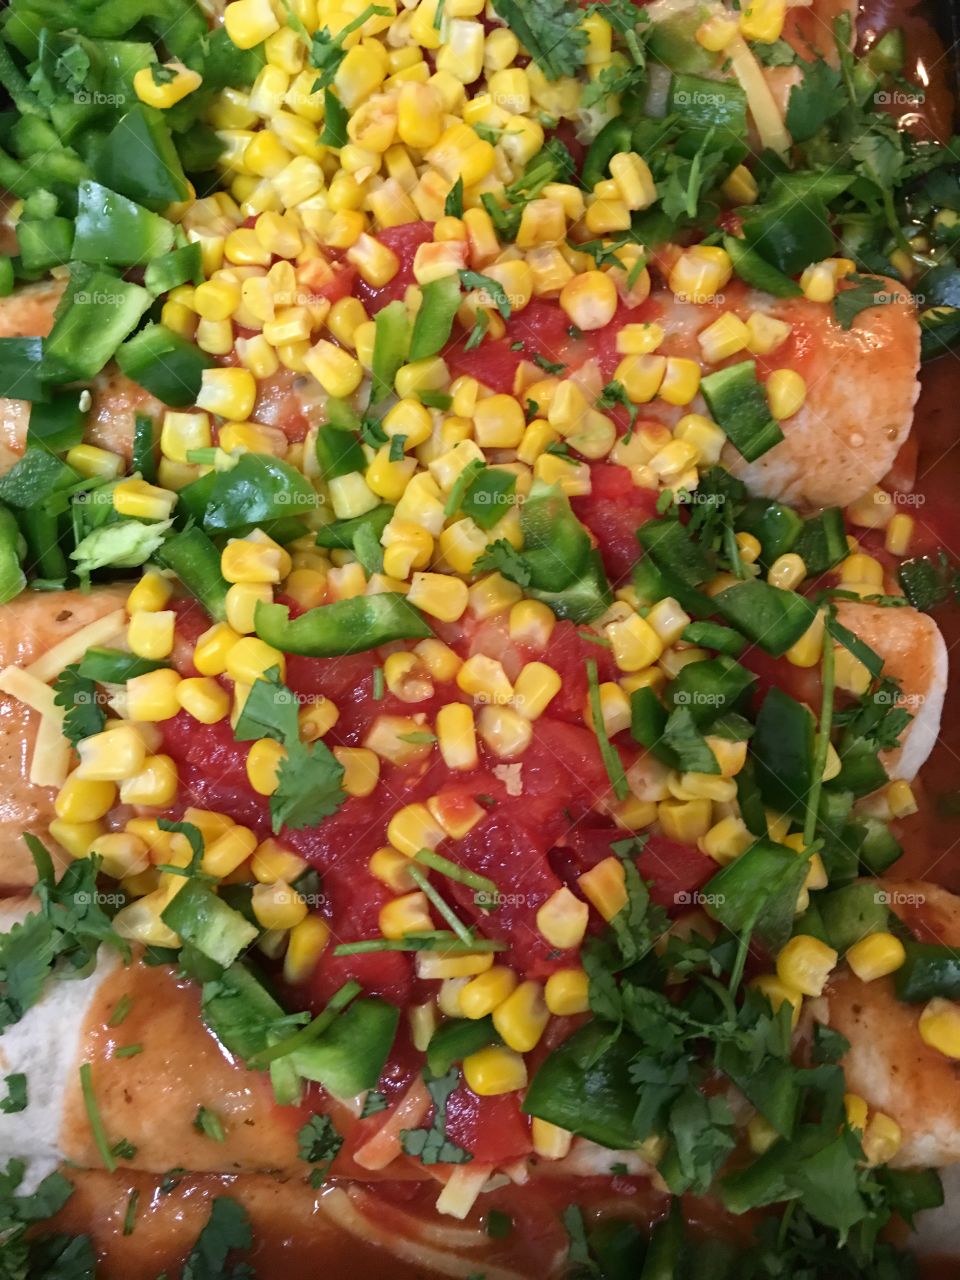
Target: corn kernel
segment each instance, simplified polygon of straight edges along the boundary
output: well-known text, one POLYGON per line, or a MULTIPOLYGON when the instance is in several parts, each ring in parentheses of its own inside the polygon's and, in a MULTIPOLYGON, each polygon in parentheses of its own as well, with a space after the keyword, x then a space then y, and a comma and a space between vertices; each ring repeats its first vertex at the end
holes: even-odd
POLYGON ((589 918, 588 904, 576 897, 564 886, 554 892, 537 911, 536 920, 538 930, 552 948, 563 949, 579 947, 585 934, 589 918))
POLYGON ((472 1020, 483 1018, 492 1012, 512 995, 518 984, 517 976, 513 969, 502 965, 494 965, 470 981, 459 992, 459 1007, 463 1016, 472 1020))
POLYGON ((863 982, 870 982, 894 972, 902 966, 906 958, 905 948, 899 938, 887 932, 877 932, 862 939, 851 946, 847 951, 844 957, 854 974, 863 982))
POLYGON ((180 708, 177 699, 177 690, 181 681, 180 673, 169 669, 160 669, 130 679, 127 683, 126 711, 129 716, 137 721, 156 722, 166 720, 176 715, 180 708))
POLYGON ((527 1083, 526 1065, 521 1055, 504 1046, 490 1046, 467 1056, 462 1063, 465 1082, 472 1091, 480 1096, 496 1096, 524 1089, 527 1083))
POLYGON ((507 1046, 519 1053, 528 1052, 536 1046, 549 1020, 549 1011, 544 1000, 543 989, 540 983, 533 981, 525 981, 516 987, 510 995, 493 1010, 492 1017, 495 1028, 507 1046))
POLYGON ((886 1163, 894 1157, 902 1144, 902 1132, 899 1124, 891 1117, 881 1112, 876 1112, 870 1117, 863 1135, 862 1144, 867 1163, 872 1166, 886 1163))
POLYGON ((789 940, 777 957, 777 975, 783 983, 806 995, 819 997, 838 959, 837 952, 819 939, 806 935, 797 935, 789 940))
POLYGON ((66 780, 56 796, 54 806, 57 817, 63 821, 71 824, 92 823, 105 816, 116 802, 117 788, 114 782, 86 780, 78 777, 75 770, 66 780))
POLYGON ((781 421, 794 416, 804 404, 807 391, 806 383, 802 376, 794 370, 786 368, 773 370, 767 378, 766 391, 771 413, 776 420, 781 421))

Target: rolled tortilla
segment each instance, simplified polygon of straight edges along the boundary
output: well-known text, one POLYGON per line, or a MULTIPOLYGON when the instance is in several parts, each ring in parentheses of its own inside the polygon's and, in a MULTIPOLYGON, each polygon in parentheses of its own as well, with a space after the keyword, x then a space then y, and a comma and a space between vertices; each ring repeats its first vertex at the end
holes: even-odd
MULTIPOLYGON (((33 884, 35 877, 31 858, 21 836, 26 830, 45 840, 57 789, 33 785, 28 778, 40 717, 17 700, 0 693, 0 893, 16 893, 33 884)), ((72 591, 47 594, 26 592, 0 611, 0 669, 13 665, 26 667, 82 629, 122 608, 127 589, 119 586, 99 589, 89 594, 72 591)))
MULTIPOLYGON (((126 967, 113 951, 102 947, 95 971, 84 979, 51 981, 41 1001, 0 1037, 0 1075, 23 1073, 27 1078, 28 1108, 13 1115, 0 1114, 0 1152, 26 1160, 33 1185, 65 1159, 83 1168, 104 1168, 80 1088, 80 1066, 90 1062, 97 1108, 111 1146, 123 1138, 136 1149, 134 1156, 117 1162, 159 1175, 177 1166, 198 1173, 224 1174, 284 1170, 302 1177, 306 1170, 297 1153, 297 1131, 306 1118, 299 1108, 276 1106, 268 1079, 233 1060, 202 1024, 198 989, 175 980, 169 967, 150 967, 137 959, 126 967), (214 1112, 224 1125, 225 1141, 217 1142, 193 1127, 200 1106, 214 1112), (119 1025, 109 1025, 123 1001, 130 1009, 119 1025), (136 1044, 142 1049, 133 1056, 117 1056, 117 1051, 136 1044)), ((0 910, 0 929, 6 930, 26 910, 23 903, 0 910)))

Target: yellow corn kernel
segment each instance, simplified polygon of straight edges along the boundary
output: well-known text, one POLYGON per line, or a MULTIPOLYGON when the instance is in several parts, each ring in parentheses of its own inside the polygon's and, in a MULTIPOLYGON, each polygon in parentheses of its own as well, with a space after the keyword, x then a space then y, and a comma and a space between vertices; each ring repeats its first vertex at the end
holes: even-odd
POLYGON ((279 770, 287 755, 286 749, 276 739, 264 738, 250 744, 246 761, 246 774, 252 788, 260 795, 269 796, 275 792, 279 784, 279 770))
POLYGON ((835 682, 837 687, 858 697, 865 693, 871 682, 870 672, 864 664, 847 650, 841 647, 835 647, 835 682))
POLYGON ((144 806, 166 807, 173 802, 177 794, 178 776, 176 764, 170 756, 163 754, 147 756, 139 773, 121 781, 119 797, 122 804, 144 806))
POLYGON ((409 933, 430 931, 433 927, 428 900, 422 892, 417 891, 400 896, 384 904, 379 913, 379 926, 381 934, 388 939, 398 939, 409 933))
POLYGON ((462 665, 462 660, 453 649, 434 637, 430 637, 414 645, 414 650, 420 663, 435 681, 446 683, 453 680, 462 665))
POLYGON ((725 312, 697 335, 697 339, 704 360, 710 363, 717 363, 745 349, 750 339, 750 332, 746 324, 732 312, 725 312))
POLYGON ((870 1118, 864 1131, 862 1142, 863 1150, 868 1164, 872 1166, 886 1163, 894 1157, 902 1144, 902 1133, 900 1125, 890 1116, 881 1112, 875 1112, 870 1118))
POLYGON ((400 894, 416 890, 416 885, 409 873, 410 858, 389 846, 384 846, 374 852, 369 861, 368 868, 371 874, 396 893, 400 894))
POLYGON ((473 710, 465 704, 454 702, 446 704, 438 711, 435 722, 435 730, 441 755, 448 768, 463 771, 469 771, 477 768, 478 758, 473 710))
POLYGON ((882 564, 873 557, 860 553, 854 553, 847 557, 840 565, 840 581, 844 584, 864 583, 882 590, 884 579, 884 569, 882 564))
POLYGON ((221 554, 220 570, 223 576, 230 584, 277 584, 291 571, 290 555, 281 547, 270 539, 261 541, 249 536, 245 539, 235 539, 229 542, 221 554))
POLYGON ((285 880, 291 883, 307 870, 308 865, 304 859, 284 848, 274 839, 270 838, 262 842, 254 852, 251 862, 251 869, 256 880, 261 883, 272 883, 278 880, 285 880))
POLYGON ((329 941, 330 929, 326 921, 319 914, 310 914, 291 929, 283 969, 285 980, 290 983, 299 983, 305 981, 313 971, 329 941))
POLYGON ((755 563, 761 554, 762 546, 758 539, 752 534, 741 532, 736 534, 736 541, 740 556, 744 563, 749 564, 755 563))
POLYGON ((133 655, 147 659, 158 660, 169 656, 173 650, 175 634, 176 613, 171 610, 160 610, 153 612, 137 612, 131 616, 127 629, 127 640, 133 655))
POLYGON ((363 370, 358 360, 341 348, 322 338, 306 353, 305 360, 308 371, 320 384, 328 394, 337 398, 344 398, 352 395, 359 385, 363 376, 363 370))
POLYGON ((196 402, 199 408, 233 421, 243 421, 249 418, 255 404, 257 392, 256 380, 250 370, 239 368, 213 368, 203 370, 201 389, 196 402))
POLYGON ((415 803, 406 806, 397 811, 390 820, 387 830, 387 838, 392 847, 411 858, 423 848, 435 849, 446 836, 445 832, 430 812, 425 804, 415 803))
MULTIPOLYGON (((451 956, 426 952, 421 952, 417 954, 416 965, 417 977, 426 980, 437 980, 444 982, 449 979, 469 979, 486 972, 491 969, 493 961, 492 952, 455 955, 451 956)), ((457 1015, 459 1016, 459 998, 468 983, 463 985, 457 984, 456 993, 457 1015)))
POLYGON ((584 331, 599 330, 611 322, 617 309, 618 299, 616 287, 610 275, 597 270, 590 270, 575 276, 564 285, 559 298, 561 308, 575 326, 584 331))
POLYGON ((618 914, 626 904, 627 898, 624 866, 620 859, 611 855, 578 877, 578 886, 595 909, 608 921, 618 914))
POLYGON ((532 738, 532 729, 529 721, 510 707, 498 706, 483 706, 480 712, 477 723, 477 731, 487 747, 496 757, 503 759, 511 759, 523 753, 529 745, 532 738))
POLYGON ((802 582, 806 576, 806 565, 800 556, 794 553, 785 553, 777 558, 770 567, 767 574, 767 581, 773 585, 785 590, 795 590, 802 582))
POLYGON ((364 232, 347 251, 346 256, 348 262, 355 266, 366 283, 375 287, 381 287, 393 279, 399 269, 399 259, 388 247, 368 234, 364 232))
POLYGON ((579 947, 585 934, 589 918, 589 906, 564 886, 554 892, 537 911, 536 918, 537 928, 552 948, 561 949, 579 947))
POLYGON ((562 686, 562 679, 555 669, 541 662, 529 662, 521 669, 514 686, 513 704, 521 715, 526 719, 532 721, 540 717, 562 686))
POLYGON ((229 650, 226 655, 226 674, 236 682, 251 685, 257 680, 265 677, 266 673, 273 668, 278 668, 281 680, 285 673, 285 656, 282 652, 255 636, 246 636, 239 639, 229 650))
POLYGON ((700 382, 700 366, 695 360, 671 356, 666 358, 665 371, 658 390, 659 397, 671 404, 679 406, 687 405, 696 397, 700 382))
POLYGON ((124 471, 124 459, 119 455, 89 444, 79 444, 68 450, 65 458, 66 462, 84 477, 114 479, 124 471))
POLYGON ((544 649, 548 643, 556 622, 555 616, 548 606, 540 602, 523 600, 514 605, 510 611, 509 622, 509 632, 511 640, 534 649, 544 649))
POLYGON ((544 994, 547 1007, 552 1014, 559 1016, 569 1016, 585 1012, 589 1009, 589 979, 582 968, 560 970, 550 975, 546 982, 544 994))
POLYGON ((527 1053, 535 1047, 546 1027, 550 1015, 545 1002, 542 985, 534 981, 526 981, 519 984, 508 997, 493 1010, 492 1017, 495 1028, 507 1046, 519 1053, 527 1053))
POLYGON ((806 383, 802 376, 794 370, 786 368, 771 371, 766 383, 767 398, 772 416, 779 421, 792 417, 798 412, 805 402, 807 390, 806 383))
POLYGON ((479 401, 474 411, 474 433, 477 444, 482 448, 516 448, 521 442, 526 425, 523 408, 513 396, 497 394, 479 401))
POLYGON ((279 880, 269 884, 260 883, 253 887, 251 906, 258 923, 265 929, 289 930, 294 928, 306 919, 308 911, 307 905, 302 896, 286 882, 279 880))
POLYGON ((367 796, 375 790, 379 778, 380 762, 376 753, 367 748, 334 747, 333 754, 344 770, 342 788, 349 796, 367 796))
POLYGON ((157 64, 142 68, 134 75, 133 86, 138 99, 149 107, 160 109, 169 109, 199 87, 202 82, 202 76, 176 60, 165 64, 157 64), (153 72, 161 66, 170 76, 162 81, 156 79, 153 72))
POLYGON ((433 743, 416 740, 410 741, 412 735, 422 734, 424 726, 412 717, 381 715, 376 717, 365 738, 364 745, 375 751, 378 756, 395 764, 407 765, 417 763, 430 754, 433 743))
POLYGON ((726 865, 734 860, 754 842, 754 838, 748 830, 742 819, 733 815, 728 815, 711 827, 697 842, 698 849, 722 866, 726 865))
POLYGON ((666 374, 667 362, 665 357, 654 354, 636 356, 631 355, 624 358, 615 370, 614 379, 622 384, 630 400, 636 404, 647 403, 655 398, 666 374))
POLYGON ((903 818, 917 813, 919 808, 916 797, 912 788, 906 780, 897 780, 890 783, 886 790, 885 796, 892 815, 896 818, 903 818))
POLYGON ((919 1019, 919 1034, 925 1044, 948 1057, 956 1059, 960 1058, 960 1007, 957 1003, 937 996, 924 1006, 919 1019))
POLYGON ((233 0, 226 7, 223 14, 224 25, 232 43, 239 49, 251 49, 279 30, 280 24, 274 12, 269 0, 233 0))
POLYGON ((505 1046, 490 1046, 465 1057, 462 1064, 465 1082, 472 1091, 480 1096, 495 1096, 524 1089, 527 1083, 527 1071, 523 1057, 505 1046))
MULTIPOLYGON (((599 687, 602 720, 608 737, 612 737, 628 728, 631 721, 630 701, 625 692, 620 686, 612 682, 602 682, 599 687)), ((588 697, 584 709, 584 717, 590 728, 596 732, 591 702, 588 697)))
POLYGON ((542 1159, 551 1160, 562 1160, 570 1151, 574 1136, 571 1132, 538 1117, 534 1117, 531 1123, 531 1141, 534 1152, 542 1159))
POLYGON ((783 983, 806 995, 819 997, 838 959, 837 951, 818 939, 808 935, 797 935, 789 940, 778 955, 776 965, 777 975, 783 983))
POLYGON ((825 624, 823 612, 818 612, 807 631, 787 651, 786 658, 792 665, 803 668, 809 668, 819 664, 822 652, 825 624))
POLYGON ((589 198, 584 219, 585 226, 595 236, 605 236, 611 233, 628 230, 631 222, 631 212, 625 201, 619 197, 619 189, 614 182, 613 187, 618 197, 589 198))
POLYGON ((667 799, 660 801, 658 805, 658 819, 665 835, 680 842, 693 844, 706 835, 711 826, 712 816, 712 803, 709 799, 696 798, 687 800, 667 799))
POLYGON ((481 578, 470 587, 468 595, 468 606, 474 617, 482 620, 505 612, 522 598, 522 591, 513 583, 504 578, 497 572, 481 578))
POLYGON ((104 825, 100 820, 86 821, 66 821, 55 817, 49 824, 48 829, 51 836, 71 857, 76 858, 86 856, 93 841, 105 833, 104 825))
POLYGON ((514 694, 513 688, 500 662, 481 654, 474 654, 464 662, 457 674, 456 681, 461 691, 473 697, 476 701, 502 705, 511 702, 514 694))
POLYGON ((456 621, 465 612, 468 602, 468 589, 466 584, 459 579, 446 574, 418 572, 413 574, 410 590, 407 597, 410 603, 432 616, 447 622, 456 621))
POLYGON ((219 879, 232 873, 251 856, 258 844, 257 836, 248 828, 234 824, 206 844, 204 855, 201 866, 204 872, 219 879))
POLYGON ((635 672, 649 666, 658 660, 664 650, 664 643, 650 623, 634 612, 623 620, 606 625, 603 630, 610 642, 614 659, 620 671, 635 672))
POLYGON ((836 276, 832 268, 825 261, 807 266, 801 275, 800 286, 806 298, 811 301, 825 303, 831 301, 836 293, 836 276))
POLYGON ((131 590, 127 598, 126 605, 127 611, 131 616, 135 613, 163 610, 172 595, 173 587, 172 581, 153 570, 147 570, 131 590))
POLYGON ((678 258, 669 276, 669 286, 679 299, 699 303, 709 302, 719 294, 732 277, 732 264, 725 250, 711 246, 698 245, 685 250, 678 258))
POLYGON ((223 674, 227 670, 226 661, 228 653, 242 637, 225 623, 216 623, 198 637, 193 656, 193 662, 198 672, 204 676, 214 676, 223 674))
POLYGON ((854 974, 863 982, 870 982, 894 972, 902 966, 906 958, 905 948, 899 938, 887 932, 877 932, 862 939, 851 946, 846 952, 844 957, 854 974))
POLYGON ((718 14, 704 21, 697 29, 695 33, 695 39, 703 48, 715 53, 720 52, 727 47, 737 32, 737 24, 735 19, 718 14))
POLYGON ((913 517, 904 513, 897 513, 891 519, 886 529, 884 543, 885 549, 890 553, 899 557, 905 557, 908 553, 915 526, 915 522, 913 517))
POLYGON ((212 440, 209 417, 206 413, 179 413, 168 410, 164 416, 161 430, 160 447, 164 457, 179 463, 188 463, 187 453, 191 450, 210 447, 212 440))
POLYGON ((114 782, 88 780, 78 777, 76 771, 67 778, 59 791, 54 804, 56 816, 63 821, 71 824, 92 823, 104 817, 116 802, 117 790, 114 782))
POLYGON ((517 976, 513 969, 503 965, 494 965, 467 983, 459 992, 459 1007, 463 1016, 472 1020, 480 1019, 493 1012, 511 996, 517 987, 518 981, 517 976))
POLYGON ((781 346, 791 334, 791 327, 787 322, 755 311, 748 318, 746 324, 748 335, 747 348, 752 354, 763 355, 770 354, 781 346))
POLYGON ((132 719, 151 723, 168 719, 176 715, 180 709, 177 699, 177 690, 181 681, 180 673, 169 669, 160 669, 131 679, 127 683, 127 713, 132 719))
POLYGON ((746 39, 763 43, 772 43, 779 38, 783 30, 786 14, 786 0, 749 0, 748 6, 741 10, 739 21, 739 29, 742 36, 746 39))
POLYGON ((350 473, 333 479, 327 484, 334 513, 338 519, 345 519, 364 514, 379 505, 379 498, 370 488, 361 473, 350 473))
POLYGON ((747 1134, 748 1142, 751 1152, 756 1155, 762 1155, 771 1148, 781 1135, 761 1114, 757 1113, 751 1117, 747 1124, 747 1134))
MULTIPOLYGON (((228 624, 240 635, 248 635, 253 633, 255 629, 254 619, 257 602, 268 604, 273 601, 273 592, 270 584, 242 582, 231 585, 227 592, 225 604, 228 624)), ((285 593, 290 594, 289 577, 284 584, 285 593)))
POLYGON ((843 1099, 846 1122, 849 1127, 861 1133, 866 1129, 868 1116, 868 1106, 866 1100, 857 1094, 845 1093, 843 1099))
POLYGON ((177 501, 177 494, 135 478, 131 478, 120 482, 113 490, 112 498, 114 509, 121 515, 150 520, 165 520, 169 518, 177 501))
POLYGON ((775 1013, 785 1001, 792 1006, 791 1026, 795 1027, 799 1018, 803 997, 803 993, 796 988, 785 983, 778 975, 770 973, 759 976, 751 981, 750 987, 759 991, 768 999, 775 1013))
POLYGON ((115 879, 122 879, 129 875, 138 875, 149 867, 148 848, 146 842, 135 835, 125 832, 110 832, 99 837, 92 842, 89 849, 89 856, 98 856, 102 861, 102 871, 115 879))

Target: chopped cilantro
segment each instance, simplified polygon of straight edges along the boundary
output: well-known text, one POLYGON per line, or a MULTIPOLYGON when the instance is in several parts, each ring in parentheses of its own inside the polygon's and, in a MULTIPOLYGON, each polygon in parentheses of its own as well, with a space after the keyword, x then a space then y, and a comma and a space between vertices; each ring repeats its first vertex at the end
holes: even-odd
POLYGON ((151 77, 154 85, 159 86, 170 83, 176 80, 178 74, 176 70, 161 63, 152 63, 150 66, 151 77))
POLYGON ((80 741, 102 731, 106 722, 106 710, 101 704, 96 682, 79 674, 79 664, 70 664, 63 669, 53 684, 55 705, 65 708, 62 733, 75 748, 80 741))
POLYGON ((360 1118, 364 1118, 379 1113, 388 1108, 389 1103, 385 1095, 375 1090, 370 1090, 366 1096, 360 1118))
POLYGON ((490 315, 484 308, 477 311, 474 325, 464 345, 464 350, 469 351, 475 349, 480 345, 490 325, 490 315))
POLYGON ((798 56, 793 48, 786 40, 780 38, 770 43, 754 42, 751 47, 754 54, 763 66, 771 67, 793 66, 797 61, 798 56))
POLYGON ((5 1077, 5 1082, 7 1094, 0 1102, 0 1113, 7 1114, 15 1114, 25 1110, 28 1104, 27 1085, 27 1076, 23 1073, 13 1073, 5 1077))
POLYGON ((460 1080, 459 1072, 455 1067, 446 1075, 437 1079, 428 1079, 426 1083, 434 1104, 432 1125, 428 1128, 401 1130, 401 1144, 405 1153, 418 1158, 426 1165, 439 1163, 461 1164, 472 1160, 471 1154, 447 1138, 445 1126, 447 1102, 451 1093, 458 1087, 460 1080))
POLYGON ((319 1187, 327 1177, 333 1161, 343 1145, 343 1138, 336 1129, 330 1117, 318 1114, 313 1116, 298 1132, 298 1153, 301 1159, 315 1166, 311 1174, 311 1185, 315 1188, 319 1187))
POLYGON ((228 1267, 228 1258, 233 1251, 250 1249, 253 1241, 249 1219, 246 1211, 240 1203, 227 1196, 217 1196, 213 1201, 208 1219, 184 1265, 181 1280, 254 1280, 255 1272, 245 1262, 228 1267))
POLYGON ((522 587, 530 586, 531 573, 521 554, 505 539, 498 539, 487 547, 484 553, 479 557, 474 566, 474 571, 498 572, 504 577, 522 587))
POLYGON ((136 1217, 139 1201, 139 1191, 135 1189, 129 1195, 123 1222, 122 1232, 125 1237, 132 1235, 135 1228, 136 1217))
POLYGON ((894 302, 897 296, 889 290, 882 279, 854 274, 846 278, 853 282, 854 288, 838 290, 833 300, 834 312, 837 321, 844 330, 850 330, 854 320, 862 311, 894 302))
POLYGON ((597 407, 604 411, 612 409, 618 405, 626 410, 628 417, 628 429, 624 438, 626 442, 630 440, 639 411, 638 407, 634 405, 621 382, 613 380, 604 386, 597 402, 597 407))
POLYGON ((214 1141, 222 1143, 225 1139, 225 1131, 221 1117, 215 1112, 200 1104, 191 1126, 195 1131, 204 1135, 214 1141))
POLYGON ((333 35, 328 27, 324 26, 312 36, 309 64, 320 73, 313 86, 314 93, 331 85, 346 54, 344 43, 348 35, 359 29, 373 16, 388 16, 390 12, 387 8, 370 3, 359 15, 333 35))
POLYGON ((446 198, 444 208, 444 214, 449 217, 462 218, 464 209, 463 204, 464 183, 462 176, 457 179, 446 198))
POLYGON ((562 373, 567 367, 564 363, 558 362, 552 362, 540 353, 534 352, 531 356, 532 362, 545 372, 554 375, 562 373))
POLYGON ((508 297, 502 285, 490 277, 472 270, 460 270, 459 275, 460 281, 465 289, 470 290, 476 289, 482 290, 486 297, 485 301, 496 307, 502 317, 506 320, 510 318, 512 308, 508 297))
POLYGON ((555 80, 565 76, 574 76, 584 64, 587 38, 581 24, 581 11, 566 0, 494 0, 494 10, 516 36, 549 80, 555 80))
POLYGON ((393 462, 403 461, 407 436, 398 434, 391 437, 388 457, 388 461, 393 462))
POLYGON ((813 137, 821 127, 841 111, 847 102, 840 71, 826 63, 822 58, 809 62, 802 62, 803 73, 802 82, 791 89, 786 116, 786 126, 795 142, 803 142, 813 137))

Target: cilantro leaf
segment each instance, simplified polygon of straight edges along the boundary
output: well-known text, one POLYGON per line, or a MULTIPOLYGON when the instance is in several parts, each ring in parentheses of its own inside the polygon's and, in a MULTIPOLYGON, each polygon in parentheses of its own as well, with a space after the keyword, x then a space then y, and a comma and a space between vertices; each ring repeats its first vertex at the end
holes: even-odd
POLYGON ((313 92, 325 89, 332 84, 346 53, 344 45, 347 36, 358 30, 373 16, 387 16, 390 12, 387 8, 370 3, 360 14, 345 26, 334 36, 328 27, 324 26, 313 35, 309 57, 309 64, 320 72, 319 76, 313 86, 313 92))
POLYGON ((830 66, 822 59, 818 58, 814 62, 803 62, 803 78, 800 84, 793 86, 789 97, 786 118, 787 128, 795 142, 803 142, 813 137, 823 125, 841 111, 847 103, 840 70, 830 66))
POLYGON ((634 405, 621 382, 613 380, 604 386, 597 402, 597 407, 602 410, 610 410, 619 405, 627 411, 629 426, 624 439, 629 442, 639 411, 638 406, 634 405))
POLYGON ((468 290, 477 289, 482 291, 486 296, 482 300, 485 305, 494 305, 505 320, 510 318, 512 308, 508 297, 502 285, 492 278, 472 270, 461 270, 458 275, 464 288, 468 290))
POLYGON ((245 1262, 228 1268, 228 1256, 235 1250, 246 1250, 252 1246, 252 1233, 247 1212, 240 1203, 227 1196, 218 1196, 213 1201, 209 1217, 183 1267, 182 1280, 253 1280, 255 1273, 245 1262))
POLYGON ((445 199, 444 210, 445 216, 450 217, 461 218, 463 213, 463 201, 464 185, 462 175, 456 181, 445 199))
POLYGON ((161 63, 152 63, 150 67, 151 75, 154 85, 161 86, 165 84, 172 83, 177 77, 177 71, 161 63))
POLYGON ((308 746, 298 740, 286 742, 287 754, 279 768, 277 789, 270 797, 273 832, 278 833, 284 825, 296 830, 317 825, 321 819, 335 813, 347 797, 342 785, 344 769, 327 746, 320 740, 308 746))
POLYGON ((217 1142, 223 1142, 225 1138, 224 1126, 220 1116, 215 1112, 201 1105, 198 1109, 192 1124, 194 1130, 217 1142))
POLYGON ((474 571, 499 572, 504 577, 522 587, 530 586, 531 573, 524 559, 506 539, 496 539, 475 562, 474 571))
POLYGON ((454 1068, 446 1075, 436 1079, 428 1079, 426 1083, 434 1104, 434 1112, 431 1127, 401 1131, 401 1144, 405 1153, 419 1158, 424 1165, 439 1163, 462 1164, 471 1160, 473 1155, 447 1138, 445 1125, 447 1102, 451 1093, 457 1088, 460 1079, 458 1070, 454 1068))
POLYGON ((798 54, 786 40, 780 38, 770 43, 754 42, 750 47, 754 55, 763 66, 772 67, 792 66, 798 61, 798 54))
POLYGON ((24 1111, 28 1105, 27 1086, 27 1076, 23 1073, 13 1073, 5 1077, 5 1083, 7 1090, 7 1096, 0 1100, 0 1111, 4 1114, 15 1114, 24 1111))
POLYGON ((96 683, 92 679, 79 675, 79 664, 70 664, 64 668, 53 684, 55 705, 65 708, 63 734, 74 747, 83 739, 101 732, 106 722, 106 711, 100 704, 96 683))
POLYGON ((253 741, 269 737, 286 744, 289 740, 299 736, 298 704, 294 694, 281 681, 279 667, 271 667, 264 675, 262 679, 255 681, 249 692, 234 730, 236 741, 253 741))
POLYGON ((888 305, 895 301, 896 295, 887 289, 884 281, 877 277, 871 277, 854 274, 847 277, 855 287, 838 291, 833 300, 835 317, 843 330, 851 329, 854 319, 864 310, 883 305, 888 305))
POLYGON ((587 38, 580 24, 582 14, 578 7, 563 0, 494 0, 494 10, 516 36, 549 80, 556 80, 564 76, 575 76, 584 63, 587 38))
POLYGON ((677 768, 682 772, 693 772, 707 774, 719 774, 720 767, 713 752, 695 723, 690 706, 677 706, 671 711, 664 727, 662 738, 663 744, 673 752, 677 760, 677 768))
POLYGON ((474 326, 469 335, 464 345, 464 351, 475 350, 481 343, 490 326, 490 315, 485 309, 479 309, 476 314, 474 326))
POLYGON ((319 1187, 327 1177, 333 1161, 343 1145, 343 1138, 336 1129, 330 1117, 326 1115, 315 1115, 298 1131, 298 1153, 301 1159, 316 1166, 312 1171, 311 1184, 314 1188, 319 1187))

